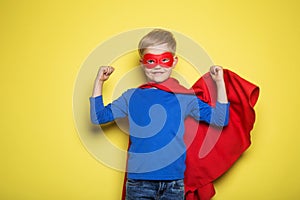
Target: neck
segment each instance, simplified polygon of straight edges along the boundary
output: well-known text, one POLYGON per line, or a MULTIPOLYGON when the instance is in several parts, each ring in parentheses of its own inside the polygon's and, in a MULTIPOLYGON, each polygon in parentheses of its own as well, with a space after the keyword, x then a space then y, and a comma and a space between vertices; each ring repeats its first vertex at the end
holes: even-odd
POLYGON ((153 80, 149 80, 148 78, 147 83, 158 84, 162 84, 168 82, 170 80, 175 79, 170 77, 165 80, 161 82, 157 82, 153 80))

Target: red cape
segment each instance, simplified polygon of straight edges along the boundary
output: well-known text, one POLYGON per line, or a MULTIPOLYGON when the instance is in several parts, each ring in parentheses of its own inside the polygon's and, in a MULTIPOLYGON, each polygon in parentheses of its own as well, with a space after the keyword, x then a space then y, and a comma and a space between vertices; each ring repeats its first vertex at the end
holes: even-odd
MULTIPOLYGON (((259 94, 259 88, 255 85, 242 78, 233 72, 229 70, 224 69, 224 79, 226 86, 227 96, 230 103, 229 125, 222 129, 211 126, 205 123, 195 121, 192 117, 185 120, 185 141, 187 148, 186 168, 184 181, 185 185, 186 200, 209 200, 214 196, 215 192, 213 182, 215 180, 227 171, 240 156, 250 145, 250 131, 252 130, 255 120, 255 116, 254 105, 256 104, 259 94)), ((191 89, 187 89, 179 84, 176 79, 171 78, 161 84, 149 83, 139 87, 146 88, 154 87, 168 92, 188 94, 195 94, 202 100, 213 106, 216 101, 216 87, 208 72, 200 78, 192 87, 191 89)), ((124 183, 122 199, 125 199, 125 185, 124 183)))

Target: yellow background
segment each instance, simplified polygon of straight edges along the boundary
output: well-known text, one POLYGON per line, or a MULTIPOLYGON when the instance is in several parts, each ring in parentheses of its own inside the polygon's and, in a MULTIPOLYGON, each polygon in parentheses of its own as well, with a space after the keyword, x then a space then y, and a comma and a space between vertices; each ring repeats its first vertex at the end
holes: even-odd
POLYGON ((190 37, 204 47, 215 63, 232 70, 261 87, 261 93, 256 107, 257 119, 252 135, 252 145, 231 170, 216 182, 216 200, 254 200, 299 199, 300 160, 299 155, 299 113, 300 109, 299 88, 299 61, 300 43, 299 4, 296 0, 292 1, 212 1, 195 0, 175 1, 152 1, 148 4, 143 1, 92 1, 88 0, 81 3, 74 1, 7 1, 0 1, 1 44, 0 75, 1 106, 0 147, 0 199, 9 200, 71 199, 76 200, 118 200, 121 194, 122 180, 123 174, 103 165, 89 154, 79 138, 74 122, 72 106, 73 91, 77 75, 83 62, 97 45, 118 33, 142 27, 163 27, 180 32, 190 37))

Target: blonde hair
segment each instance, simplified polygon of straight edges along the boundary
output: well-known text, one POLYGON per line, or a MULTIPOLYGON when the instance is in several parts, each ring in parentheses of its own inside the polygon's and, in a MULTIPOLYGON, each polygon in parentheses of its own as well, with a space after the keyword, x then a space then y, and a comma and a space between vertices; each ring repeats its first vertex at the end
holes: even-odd
POLYGON ((168 31, 161 29, 154 29, 143 37, 140 41, 138 45, 138 49, 140 56, 142 56, 145 49, 146 49, 152 46, 155 46, 163 44, 167 44, 168 49, 174 54, 175 54, 176 50, 176 41, 172 33, 168 31))

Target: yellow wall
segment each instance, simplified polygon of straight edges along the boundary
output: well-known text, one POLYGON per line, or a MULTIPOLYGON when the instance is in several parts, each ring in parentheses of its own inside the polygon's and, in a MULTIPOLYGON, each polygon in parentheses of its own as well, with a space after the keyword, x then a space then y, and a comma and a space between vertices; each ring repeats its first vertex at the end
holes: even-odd
MULTIPOLYGON (((6 1, 0 1, 1 44, 0 75, 1 106, 0 147, 0 199, 11 200, 51 200, 55 199, 90 200, 102 199, 107 200, 116 200, 120 197, 123 173, 107 167, 94 158, 83 145, 76 128, 73 112, 73 94, 77 76, 85 60, 98 45, 115 35, 125 31, 146 27, 162 27, 177 31, 191 38, 203 47, 215 63, 235 71, 243 77, 259 85, 261 89, 260 98, 255 108, 257 112, 257 119, 252 135, 252 145, 232 169, 216 183, 217 194, 214 199, 219 200, 234 200, 299 199, 300 160, 299 151, 299 98, 299 61, 300 43, 299 4, 296 0, 284 1, 206 1, 201 0, 169 1, 153 0, 149 6, 142 1, 94 1, 88 0, 83 3, 76 1, 6 1)), ((126 137, 109 136, 122 145, 126 141, 126 137)), ((90 84, 95 77, 87 77, 90 84)), ((181 67, 176 71, 184 73, 181 67)), ((194 75, 184 74, 192 79, 194 75)))

